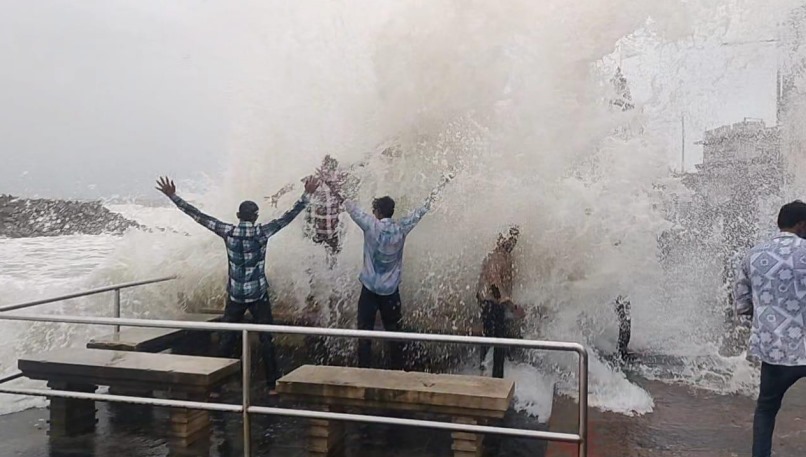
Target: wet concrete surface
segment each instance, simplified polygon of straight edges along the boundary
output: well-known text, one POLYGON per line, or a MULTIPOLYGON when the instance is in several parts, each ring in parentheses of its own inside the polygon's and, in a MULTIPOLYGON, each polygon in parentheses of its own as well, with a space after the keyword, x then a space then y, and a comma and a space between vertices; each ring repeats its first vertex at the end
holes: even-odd
MULTIPOLYGON (((753 414, 755 407, 754 399, 699 390, 684 385, 642 380, 635 380, 650 392, 655 402, 654 412, 645 415, 633 417, 591 409, 589 413, 589 457, 738 457, 751 455, 753 414)), ((806 457, 806 381, 802 381, 788 392, 777 421, 773 445, 773 455, 777 457, 806 457)), ((576 428, 577 402, 560 396, 555 400, 549 427, 553 431, 575 432, 576 428)), ((546 457, 577 456, 576 446, 551 443, 546 457)))
MULTIPOLYGON (((39 457, 161 457, 171 455, 222 457, 243 456, 242 425, 240 414, 212 413, 213 433, 209 440, 181 454, 171 453, 165 439, 165 431, 170 423, 166 409, 133 405, 98 403, 98 422, 95 433, 77 437, 52 439, 47 434, 47 409, 34 409, 0 417, 0 456, 39 457)), ((412 456, 443 457, 452 455, 450 433, 416 428, 353 424, 347 426, 345 457, 412 456)), ((252 421, 254 457, 305 457, 306 422, 302 419, 273 416, 254 416, 252 421)), ((542 456, 545 449, 545 443, 533 440, 488 439, 485 456, 542 456)), ((512 412, 505 420, 505 426, 535 429, 546 427, 533 418, 512 412)), ((299 405, 279 404, 284 407, 299 405)), ((233 398, 225 398, 225 402, 230 402, 233 398)))
MULTIPOLYGON (((633 416, 589 410, 590 457, 725 457, 750 456, 754 399, 699 390, 684 385, 635 380, 649 391, 655 400, 655 410, 650 414, 633 416)), ((98 403, 99 421, 95 434, 66 439, 50 440, 47 434, 47 409, 35 409, 0 417, 0 456, 43 457, 123 457, 161 457, 170 455, 163 433, 168 423, 167 411, 162 408, 98 403)), ((446 457, 451 455, 449 433, 413 428, 349 424, 345 457, 407 456, 446 457)), ((304 448, 306 427, 304 420, 275 416, 256 416, 253 420, 254 456, 299 457, 306 455, 304 448)), ((779 457, 798 457, 806 455, 806 382, 800 382, 788 393, 778 420, 774 443, 775 455, 779 457)), ((213 413, 213 434, 208 442, 184 455, 219 457, 242 456, 241 419, 239 414, 213 413)), ((505 438, 497 440, 489 438, 485 456, 542 457, 576 456, 576 446, 551 444, 546 453, 546 443, 534 440, 505 438)), ((574 432, 576 425, 577 404, 572 400, 559 396, 555 403, 550 425, 552 431, 574 432)), ((505 421, 506 426, 536 429, 545 428, 533 418, 512 412, 505 421)), ((225 398, 225 402, 236 402, 237 392, 230 392, 225 398)))

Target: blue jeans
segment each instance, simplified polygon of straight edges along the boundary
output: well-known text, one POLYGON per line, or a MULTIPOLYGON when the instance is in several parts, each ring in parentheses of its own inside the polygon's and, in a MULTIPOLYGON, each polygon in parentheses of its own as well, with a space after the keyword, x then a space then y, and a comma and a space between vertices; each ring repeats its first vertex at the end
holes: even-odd
POLYGON ((754 417, 753 432, 753 457, 771 457, 772 438, 777 414, 781 406, 782 400, 788 389, 800 379, 806 376, 806 366, 785 366, 762 363, 760 390, 754 417))

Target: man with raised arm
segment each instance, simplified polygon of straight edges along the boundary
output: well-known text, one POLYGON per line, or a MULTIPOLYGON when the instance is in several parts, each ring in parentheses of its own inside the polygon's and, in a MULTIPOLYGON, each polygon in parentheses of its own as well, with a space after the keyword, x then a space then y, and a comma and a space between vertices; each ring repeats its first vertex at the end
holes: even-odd
MULTIPOLYGON (((197 222, 223 239, 227 248, 228 262, 228 281, 227 286, 228 300, 224 311, 223 322, 242 322, 245 312, 249 311, 255 323, 272 325, 273 321, 272 312, 268 294, 268 284, 265 273, 265 261, 268 239, 293 221, 308 204, 310 196, 319 187, 319 181, 310 177, 305 183, 305 192, 298 200, 291 209, 279 218, 267 223, 257 223, 259 206, 251 201, 245 201, 240 204, 237 215, 239 224, 225 223, 204 213, 184 200, 176 194, 176 187, 172 180, 162 176, 157 182, 157 189, 170 198, 177 207, 197 222)), ((261 349, 266 371, 266 381, 270 396, 274 395, 278 375, 271 333, 260 332, 261 349)), ((219 350, 221 356, 231 357, 234 353, 236 337, 235 332, 223 332, 219 350)))
MULTIPOLYGON (((400 331, 401 327, 402 313, 399 289, 402 277, 402 265, 404 244, 408 235, 428 211, 441 190, 454 177, 448 174, 426 199, 424 204, 399 220, 392 220, 395 210, 395 201, 388 196, 373 199, 372 215, 359 208, 355 201, 345 200, 345 207, 349 215, 364 233, 364 258, 363 267, 359 277, 362 287, 357 309, 357 327, 361 330, 373 330, 377 313, 380 312, 385 331, 400 331)), ((358 367, 367 368, 371 366, 371 340, 358 340, 358 367)), ((399 370, 403 368, 402 345, 398 342, 389 342, 390 368, 399 370)), ((337 189, 335 194, 343 199, 337 189)))

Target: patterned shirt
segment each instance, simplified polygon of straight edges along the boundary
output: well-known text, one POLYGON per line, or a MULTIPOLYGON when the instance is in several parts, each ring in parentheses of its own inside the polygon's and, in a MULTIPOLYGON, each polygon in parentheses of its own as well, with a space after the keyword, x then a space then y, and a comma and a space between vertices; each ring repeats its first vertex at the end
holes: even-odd
POLYGON ((227 290, 229 297, 233 302, 248 303, 263 299, 268 291, 268 285, 265 273, 265 258, 268 239, 291 222, 305 207, 308 202, 308 195, 301 197, 291 209, 279 218, 267 223, 258 224, 242 221, 237 225, 225 223, 205 214, 175 194, 170 198, 179 208, 201 225, 224 239, 228 256, 228 277, 227 290))
POLYGON ((740 314, 753 314, 753 326, 750 341, 749 355, 769 364, 791 366, 806 365, 806 340, 804 336, 804 320, 806 313, 806 241, 791 233, 781 233, 770 241, 754 246, 743 260, 738 270, 734 293, 736 310, 740 314))
POLYGON ((392 295, 399 287, 402 275, 403 250, 406 238, 409 233, 430 209, 431 198, 425 204, 399 221, 388 218, 379 220, 374 216, 358 208, 355 202, 348 200, 345 204, 348 213, 364 233, 364 263, 359 279, 362 284, 370 291, 382 296, 392 295))

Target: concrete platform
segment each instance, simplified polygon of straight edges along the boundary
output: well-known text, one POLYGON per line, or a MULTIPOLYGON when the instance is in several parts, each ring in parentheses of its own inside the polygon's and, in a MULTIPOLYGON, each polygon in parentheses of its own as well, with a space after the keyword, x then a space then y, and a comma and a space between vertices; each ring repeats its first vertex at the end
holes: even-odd
MULTIPOLYGON (((754 399, 735 395, 722 395, 677 384, 667 384, 655 381, 637 380, 655 399, 654 412, 641 416, 633 416, 604 412, 591 408, 589 412, 589 457, 726 457, 749 456, 752 444, 752 424, 755 405, 754 399)), ((773 452, 776 457, 801 457, 806 455, 806 382, 800 382, 788 392, 777 421, 773 444, 773 452)), ((549 426, 551 431, 574 432, 576 428, 577 402, 566 397, 556 397, 549 426)), ((546 457, 577 457, 576 445, 549 442, 546 457)))

